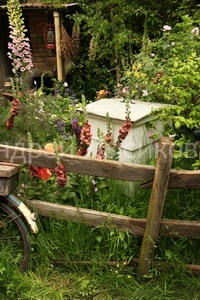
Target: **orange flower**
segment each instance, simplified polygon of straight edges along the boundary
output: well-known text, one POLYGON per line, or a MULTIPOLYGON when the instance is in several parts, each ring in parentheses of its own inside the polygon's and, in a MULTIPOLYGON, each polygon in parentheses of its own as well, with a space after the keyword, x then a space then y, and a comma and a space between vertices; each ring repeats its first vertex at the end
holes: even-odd
MULTIPOLYGON (((48 143, 44 146, 44 150, 46 150, 46 151, 54 153, 54 145, 52 143, 48 143)), ((60 153, 61 149, 61 148, 58 144, 58 150, 60 153)))
POLYGON ((45 168, 42 168, 38 167, 38 178, 40 178, 42 180, 48 180, 52 175, 49 169, 45 168))
POLYGON ((44 150, 48 151, 49 152, 54 152, 54 147, 52 143, 48 143, 44 146, 44 150))
POLYGON ((102 90, 101 90, 97 92, 96 91, 97 95, 96 100, 100 100, 101 99, 108 94, 110 94, 110 92, 104 89, 102 90))
POLYGON ((30 166, 28 166, 28 169, 31 175, 31 176, 36 177, 37 177, 42 180, 48 180, 52 175, 49 169, 45 168, 30 166))
MULTIPOLYGON (((50 170, 47 168, 36 167, 32 166, 28 166, 28 169, 32 177, 37 177, 42 180, 48 180, 52 175, 51 171, 54 172, 55 172, 58 181, 58 185, 60 186, 64 186, 65 185, 67 181, 67 177, 65 173, 64 166, 63 164, 59 165, 54 169, 50 170)), ((47 143, 44 148, 45 149, 40 149, 43 150, 54 153, 54 147, 52 143, 47 143)), ((61 149, 60 145, 58 148, 58 151, 62 150, 61 149)))

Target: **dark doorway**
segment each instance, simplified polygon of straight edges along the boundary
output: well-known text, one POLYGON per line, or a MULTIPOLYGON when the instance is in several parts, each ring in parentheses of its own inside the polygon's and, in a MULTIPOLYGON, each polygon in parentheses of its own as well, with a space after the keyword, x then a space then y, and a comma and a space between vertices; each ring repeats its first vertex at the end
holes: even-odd
POLYGON ((1 23, 0 30, 0 34, 1 38, 0 45, 0 88, 2 88, 3 87, 5 82, 12 74, 11 60, 9 59, 7 55, 8 49, 9 31, 8 25, 9 27, 7 15, 0 15, 0 25, 1 23))

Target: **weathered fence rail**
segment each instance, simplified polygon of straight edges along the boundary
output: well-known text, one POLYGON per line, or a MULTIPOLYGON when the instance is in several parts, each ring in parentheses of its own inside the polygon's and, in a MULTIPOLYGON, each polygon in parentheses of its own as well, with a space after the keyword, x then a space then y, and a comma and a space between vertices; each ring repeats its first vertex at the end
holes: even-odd
MULTIPOLYGON (((38 200, 26 200, 26 204, 30 207, 37 209, 40 215, 47 217, 52 217, 67 220, 78 222, 82 222, 92 226, 99 226, 103 224, 109 227, 114 226, 118 230, 123 231, 127 231, 131 233, 136 235, 143 236, 145 231, 146 225, 146 218, 138 219, 129 217, 122 215, 112 214, 89 209, 82 208, 78 208, 71 206, 54 203, 38 200)), ((178 220, 164 219, 160 221, 160 234, 164 236, 181 237, 200 239, 200 222, 194 221, 178 220)))
MULTIPOLYGON (((155 170, 154 166, 134 164, 130 163, 124 163, 106 160, 100 160, 92 158, 77 156, 76 155, 60 154, 61 159, 68 173, 78 173, 80 174, 96 176, 134 182, 138 182, 149 181, 141 186, 148 188, 152 187, 155 170)), ((29 164, 40 167, 52 168, 56 167, 56 160, 54 154, 42 150, 38 150, 2 145, 0 145, 0 161, 3 161, 16 164, 29 164)), ((199 181, 200 171, 180 170, 175 170, 171 169, 168 188, 193 188, 200 189, 200 179, 199 181)))
MULTIPOLYGON (((152 188, 151 193, 148 210, 147 217, 143 219, 135 219, 125 216, 113 214, 80 208, 37 200, 26 200, 26 204, 30 207, 34 208, 40 215, 45 216, 86 223, 92 226, 98 226, 104 223, 108 227, 113 226, 122 231, 128 230, 129 232, 143 237, 139 259, 137 260, 138 264, 138 275, 142 276, 148 273, 153 263, 154 251, 157 241, 159 235, 176 236, 174 237, 200 238, 200 222, 183 220, 162 220, 162 216, 167 189, 172 188, 200 188, 200 171, 176 170, 171 169, 174 145, 172 139, 163 137, 160 142, 156 166, 142 165, 97 159, 65 154, 59 154, 67 172, 103 177, 133 182, 142 182, 141 188, 152 188)), ((12 146, 0 145, 0 161, 16 164, 27 164, 40 167, 48 168, 52 168, 56 167, 56 158, 55 154, 40 150, 36 150, 12 146)), ((200 273, 200 265, 191 266, 187 265, 186 267, 200 273)))

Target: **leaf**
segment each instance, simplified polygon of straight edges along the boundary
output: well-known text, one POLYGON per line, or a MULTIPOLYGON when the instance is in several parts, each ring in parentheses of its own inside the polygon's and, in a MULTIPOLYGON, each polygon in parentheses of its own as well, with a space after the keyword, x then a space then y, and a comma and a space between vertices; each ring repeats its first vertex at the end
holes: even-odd
POLYGON ((179 116, 182 110, 180 106, 179 109, 178 107, 176 111, 179 116))
POLYGON ((180 121, 178 120, 177 120, 174 125, 176 129, 179 129, 181 125, 180 121))
POLYGON ((101 242, 102 238, 102 236, 96 236, 96 240, 99 242, 101 242))
POLYGON ((177 68, 178 66, 178 62, 176 60, 174 63, 174 68, 177 68))

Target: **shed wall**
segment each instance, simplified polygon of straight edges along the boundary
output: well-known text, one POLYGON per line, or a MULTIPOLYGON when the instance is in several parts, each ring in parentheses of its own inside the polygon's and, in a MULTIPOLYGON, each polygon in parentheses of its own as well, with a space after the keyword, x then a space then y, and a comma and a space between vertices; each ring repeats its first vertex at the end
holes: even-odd
MULTIPOLYGON (((25 19, 25 25, 28 30, 27 34, 30 39, 31 49, 32 51, 34 68, 32 69, 31 76, 41 76, 42 74, 46 74, 49 76, 55 76, 56 66, 56 56, 52 51, 47 49, 44 40, 44 35, 43 30, 48 21, 49 15, 43 10, 39 11, 33 10, 35 11, 23 11, 23 16, 25 19)), ((11 60, 7 56, 8 49, 7 47, 9 40, 8 18, 7 17, 6 11, 0 14, 0 34, 1 38, 0 49, 0 89, 3 88, 5 82, 9 77, 13 75, 12 72, 11 60)))
POLYGON ((33 63, 34 65, 33 72, 35 76, 41 75, 45 73, 51 76, 53 75, 53 69, 55 72, 56 68, 56 58, 55 53, 54 53, 50 50, 46 49, 46 46, 44 40, 44 35, 43 30, 48 21, 46 12, 41 12, 35 13, 37 12, 33 13, 29 13, 27 14, 29 22, 29 31, 31 43, 32 52, 33 56, 33 63))

